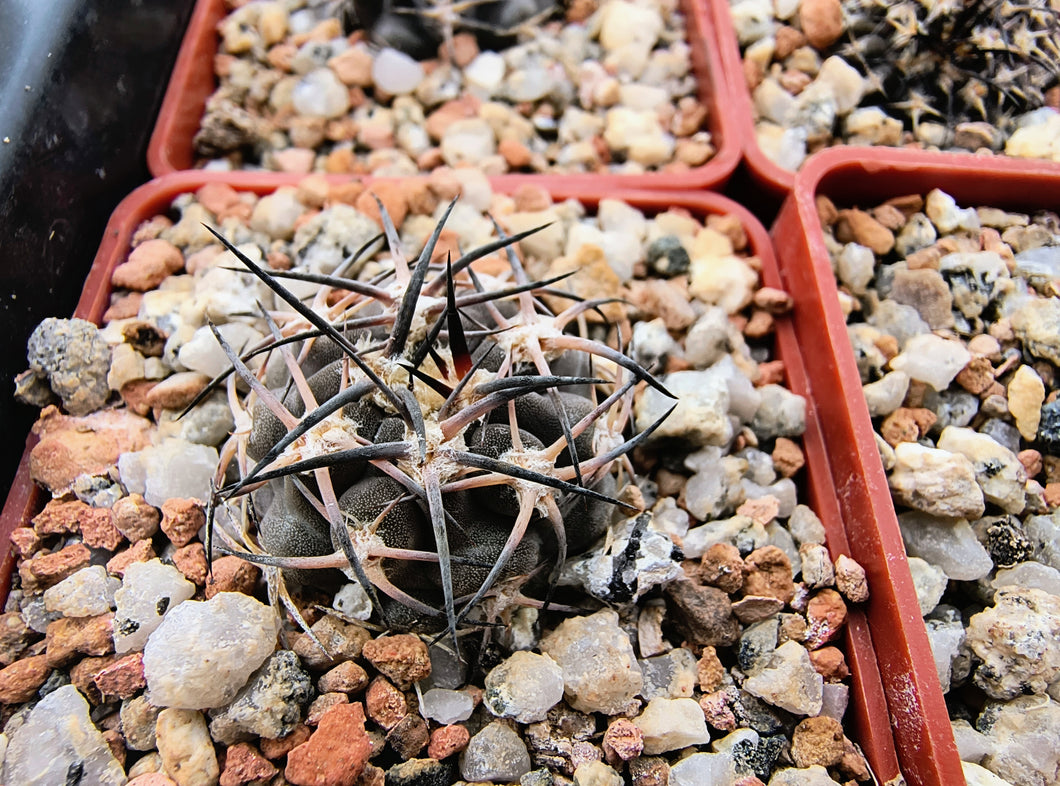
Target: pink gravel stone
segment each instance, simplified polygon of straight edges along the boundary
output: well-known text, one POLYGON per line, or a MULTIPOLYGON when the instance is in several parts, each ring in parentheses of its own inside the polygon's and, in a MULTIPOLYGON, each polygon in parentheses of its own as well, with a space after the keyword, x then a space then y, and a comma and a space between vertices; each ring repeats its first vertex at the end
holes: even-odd
POLYGON ((428 756, 433 759, 442 760, 463 750, 467 745, 470 739, 470 732, 463 726, 455 724, 441 727, 434 730, 431 735, 428 747, 428 756))
POLYGON ((357 703, 337 705, 328 710, 321 719, 317 729, 307 742, 290 751, 284 773, 287 781, 295 786, 354 786, 366 764, 371 750, 371 744, 364 728, 365 718, 362 704, 357 703))
POLYGON ((383 636, 365 643, 362 652, 363 656, 384 675, 400 687, 420 681, 430 675, 431 664, 426 644, 413 634, 399 634, 390 636, 383 636))
POLYGON ((136 652, 122 658, 109 666, 104 668, 95 676, 94 681, 97 687, 104 696, 115 697, 122 699, 130 698, 146 686, 142 657, 142 653, 136 652))
POLYGON ((161 529, 177 547, 183 547, 196 537, 199 531, 206 523, 205 513, 201 504, 193 499, 170 499, 162 504, 162 512, 161 529))

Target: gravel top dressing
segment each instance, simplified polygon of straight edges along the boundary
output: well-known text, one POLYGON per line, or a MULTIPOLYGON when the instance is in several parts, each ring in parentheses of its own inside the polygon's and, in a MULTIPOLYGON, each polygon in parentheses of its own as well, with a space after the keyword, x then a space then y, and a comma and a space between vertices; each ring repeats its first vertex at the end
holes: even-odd
POLYGON ((809 154, 832 145, 886 145, 1060 160, 1060 52, 1060 18, 1052 0, 1040 0, 1020 5, 991 0, 967 4, 841 0, 731 0, 731 14, 742 57, 743 73, 730 75, 751 91, 757 144, 767 158, 785 170, 797 170, 809 154))
POLYGON ((594 212, 535 187, 495 194, 480 171, 439 169, 427 180, 371 187, 310 178, 262 196, 209 182, 138 228, 126 260, 113 271, 111 305, 100 328, 80 320, 48 320, 34 333, 19 396, 43 407, 30 472, 51 498, 12 538, 18 569, 0 624, 3 782, 10 784, 452 784, 847 784, 870 781, 868 764, 843 729, 851 682, 841 642, 848 608, 869 598, 864 569, 848 557, 829 555, 820 519, 800 498, 807 402, 784 386, 784 360, 772 354, 774 328, 792 306, 786 292, 762 286, 744 227, 733 215, 697 216, 678 206, 657 213, 605 198, 594 212))
POLYGON ((452 26, 439 21, 433 10, 415 14, 405 8, 362 23, 337 13, 336 4, 257 2, 240 5, 220 22, 214 68, 219 86, 209 99, 193 144, 201 164, 209 168, 263 169, 299 173, 319 172, 406 176, 443 166, 470 165, 491 173, 604 173, 685 172, 706 163, 716 152, 706 127, 707 106, 700 101, 684 19, 675 2, 664 0, 585 0, 562 10, 508 2, 472 5, 452 26))
POLYGON ((1060 501, 1060 403, 1057 398, 1060 345, 1060 302, 1055 284, 1060 266, 1060 223, 1055 213, 1018 214, 986 206, 962 206, 938 189, 926 194, 896 198, 879 205, 837 210, 825 197, 818 197, 818 208, 838 282, 849 331, 927 629, 961 757, 973 772, 978 764, 1012 784, 1054 784, 1060 774, 1060 519, 1057 512, 1060 501))

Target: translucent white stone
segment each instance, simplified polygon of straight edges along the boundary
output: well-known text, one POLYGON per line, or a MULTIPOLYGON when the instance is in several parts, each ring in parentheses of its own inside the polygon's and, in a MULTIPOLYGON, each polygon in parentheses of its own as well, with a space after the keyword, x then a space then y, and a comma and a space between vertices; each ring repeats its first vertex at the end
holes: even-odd
POLYGON ((644 742, 644 754, 653 755, 690 746, 708 743, 710 738, 702 708, 694 699, 688 698, 669 699, 655 698, 650 701, 642 713, 632 720, 642 733, 644 742))
MULTIPOLYGON (((653 434, 652 439, 682 438, 696 445, 725 445, 733 436, 733 426, 728 416, 730 398, 729 389, 724 379, 707 371, 679 371, 665 376, 662 382, 679 399, 676 408, 653 434)), ((674 400, 649 386, 635 402, 637 422, 649 424, 654 422, 673 406, 674 400)))
POLYGON ((1060 572, 1051 567, 1037 562, 1030 561, 1017 564, 1009 568, 998 570, 991 584, 996 588, 1008 586, 1014 586, 1040 589, 1054 595, 1060 596, 1060 572))
POLYGON ((859 244, 851 242, 844 245, 843 249, 837 260, 837 273, 842 283, 846 284, 854 294, 863 294, 867 286, 874 276, 875 257, 871 249, 859 244))
POLYGON ((932 612, 940 601, 947 587, 948 579, 945 572, 940 568, 918 557, 910 556, 908 562, 918 600, 918 604, 923 617, 932 612))
POLYGON ((73 685, 65 685, 46 695, 30 712, 24 723, 11 733, 0 777, 4 783, 22 786, 52 786, 71 782, 70 775, 80 764, 80 783, 104 786, 122 786, 127 781, 123 768, 114 757, 106 740, 90 719, 88 702, 73 685))
POLYGON ((211 482, 216 469, 218 455, 215 448, 178 439, 167 439, 157 445, 151 446, 141 451, 124 453, 119 457, 118 468, 122 482, 130 492, 142 494, 150 505, 159 507, 170 498, 190 498, 204 502, 209 499, 211 482))
POLYGON ((38 633, 45 634, 48 626, 53 621, 62 617, 61 613, 48 611, 45 606, 45 602, 42 595, 22 597, 19 603, 19 609, 26 626, 38 633))
POLYGON ((910 377, 903 371, 893 371, 886 374, 880 379, 864 386, 863 391, 869 411, 871 417, 885 416, 897 409, 903 402, 909 387, 910 377))
POLYGON ((652 527, 657 530, 672 537, 676 536, 682 539, 688 531, 690 520, 687 512, 682 508, 678 507, 675 500, 671 497, 664 497, 659 499, 652 511, 652 527))
POLYGON ((1021 695, 1008 702, 988 702, 976 722, 976 727, 982 729, 996 750, 984 757, 981 765, 1010 784, 1055 784, 1060 770, 1060 704, 1046 696, 1033 696, 1021 695))
POLYGON ((567 699, 571 706, 583 712, 603 712, 612 714, 626 707, 642 688, 643 678, 628 636, 618 625, 618 614, 608 608, 589 616, 568 618, 541 641, 541 650, 559 664, 563 671, 567 699))
POLYGON ((899 503, 929 515, 953 519, 962 518, 974 519, 983 515, 985 504, 982 490, 977 481, 975 467, 971 460, 961 454, 924 446, 918 443, 901 442, 894 449, 895 463, 888 478, 892 494, 899 503))
POLYGON ((178 569, 157 559, 146 562, 131 563, 127 568, 120 588, 114 594, 116 610, 113 626, 114 649, 119 654, 143 649, 149 637, 161 624, 166 614, 194 595, 196 586, 185 579, 178 569))
POLYGON ((751 423, 751 427, 760 440, 768 440, 777 436, 794 437, 799 436, 805 431, 806 415, 806 399, 779 385, 769 384, 758 388, 760 402, 751 423))
POLYGON ((253 598, 240 593, 222 592, 205 602, 187 601, 172 611, 148 640, 143 659, 149 699, 156 706, 198 709, 222 706, 232 700, 251 675, 275 649, 278 621, 274 611, 253 598))
POLYGON ((973 463, 976 479, 986 500, 1000 506, 1007 512, 1015 514, 1022 512, 1025 504, 1024 486, 1027 479, 1026 470, 1015 454, 988 435, 979 433, 972 429, 947 426, 942 432, 937 443, 939 449, 966 456, 973 463))
POLYGON ((686 359, 695 369, 706 369, 728 355, 729 348, 736 339, 734 328, 724 309, 718 306, 706 306, 703 314, 690 329, 685 339, 685 351, 686 359))
POLYGON ((732 786, 736 781, 735 767, 733 757, 728 753, 709 753, 697 752, 681 760, 670 767, 669 782, 670 786, 700 786, 705 783, 714 786, 732 786))
POLYGON ((333 602, 333 607, 345 616, 360 620, 368 620, 372 613, 372 605, 369 597, 359 582, 351 582, 343 586, 335 595, 333 602))
POLYGON ((648 223, 643 213, 619 199, 600 199, 597 214, 597 220, 604 232, 618 231, 632 233, 640 242, 646 237, 648 223))
POLYGON ((108 575, 104 567, 96 565, 82 569, 45 591, 44 596, 45 607, 48 611, 61 613, 65 617, 85 617, 103 614, 113 609, 115 590, 121 585, 121 581, 108 575))
POLYGON ((506 94, 509 100, 515 103, 538 101, 548 94, 554 87, 553 77, 547 69, 541 65, 532 64, 527 67, 516 70, 510 73, 505 80, 506 94))
POLYGON ((625 0, 614 0, 603 5, 601 12, 600 42, 606 52, 612 52, 637 43, 650 51, 665 27, 659 8, 652 5, 643 5, 625 0))
POLYGON ((775 26, 772 0, 739 0, 731 5, 731 12, 733 24, 736 30, 739 42, 744 45, 749 44, 771 34, 775 26))
POLYGON ((697 678, 697 660, 689 650, 679 647, 659 656, 647 658, 639 661, 644 679, 644 686, 641 691, 641 696, 648 700, 658 697, 663 698, 687 698, 692 697, 697 678))
MULTIPOLYGON (((228 357, 209 326, 204 326, 197 329, 190 340, 181 347, 178 353, 179 361, 186 369, 204 374, 212 378, 225 372, 231 366, 228 357)), ((249 325, 239 322, 230 322, 216 327, 217 331, 229 345, 234 352, 241 353, 262 340, 263 334, 249 325)))
MULTIPOLYGON (((251 227, 259 232, 263 232, 275 239, 292 239, 299 219, 306 213, 305 205, 300 201, 297 190, 292 187, 281 187, 272 193, 262 197, 254 206, 250 220, 251 227)), ((240 246, 240 251, 256 262, 261 262, 262 250, 256 243, 247 243, 240 246)), ((231 252, 227 251, 220 261, 221 266, 245 270, 244 266, 231 257, 231 252)), ((255 280, 246 273, 237 273, 247 282, 255 280)))
POLYGON ((525 744, 518 733, 502 722, 496 721, 489 724, 472 737, 460 758, 460 772, 465 780, 474 782, 487 781, 507 782, 517 780, 531 770, 531 761, 525 744))
POLYGON ((474 710, 474 700, 467 692, 442 688, 433 688, 420 695, 420 712, 426 718, 437 722, 443 725, 458 723, 468 719, 474 710))
POLYGON ((1013 786, 1010 782, 999 777, 989 770, 974 763, 962 761, 962 769, 965 780, 966 786, 1013 786))
POLYGON ((520 650, 491 670, 485 679, 484 703, 491 713, 499 717, 511 718, 520 723, 532 723, 544 720, 548 711, 563 698, 564 683, 562 670, 551 657, 520 650))
POLYGON ((967 520, 961 519, 956 520, 941 518, 914 511, 899 514, 899 522, 908 555, 919 557, 941 569, 950 578, 963 581, 974 581, 987 575, 994 566, 989 554, 979 541, 967 520))
POLYGON ((1036 248, 1026 249, 1015 255, 1016 274, 1028 279, 1032 283, 1044 284, 1060 278, 1060 246, 1042 246, 1036 248))
POLYGON ((1027 517, 1023 525, 1025 534, 1034 544, 1034 556, 1036 560, 1060 571, 1060 516, 1055 512, 1053 515, 1043 515, 1027 517))
POLYGON ((777 80, 771 77, 767 77, 756 87, 753 93, 754 106, 759 116, 767 119, 775 123, 782 124, 787 116, 795 109, 795 99, 788 91, 783 88, 777 80))
POLYGON ((486 121, 479 118, 468 118, 455 121, 446 130, 441 141, 440 146, 443 158, 448 165, 457 166, 464 164, 476 165, 496 152, 497 141, 494 131, 486 121))
POLYGON ((743 686, 745 690, 770 704, 783 708, 797 715, 815 716, 821 711, 823 679, 815 670, 805 647, 795 641, 787 641, 775 650, 767 666, 759 670, 747 679, 743 686))
POLYGON ((302 115, 336 118, 344 114, 349 110, 349 90, 330 68, 319 68, 311 72, 301 79, 292 91, 291 100, 295 111, 302 115))
POLYGON ((464 70, 464 77, 469 87, 479 89, 487 96, 492 96, 503 83, 506 67, 503 56, 495 52, 487 51, 478 54, 475 58, 464 70))
POLYGON ((891 369, 905 372, 911 378, 928 384, 936 391, 945 391, 955 377, 971 360, 971 354, 960 342, 949 340, 933 334, 919 334, 911 337, 905 344, 902 352, 890 361, 891 369))
POLYGON ((967 720, 962 719, 950 720, 959 755, 962 761, 978 763, 985 756, 994 752, 995 747, 988 738, 973 727, 967 720))
POLYGON ((953 661, 959 654, 961 646, 965 638, 965 632, 962 624, 958 621, 949 622, 940 620, 928 620, 926 623, 929 643, 931 647, 940 684, 944 693, 948 692, 950 688, 953 661))
POLYGON ((778 517, 783 519, 791 515, 797 503, 798 492, 794 481, 789 478, 782 478, 774 483, 767 486, 760 486, 745 478, 739 483, 747 500, 753 500, 771 496, 778 501, 778 517))
POLYGON ((835 782, 822 765, 812 765, 807 768, 786 768, 775 771, 769 782, 769 786, 834 786, 835 782))
POLYGON ((822 688, 822 709, 820 714, 842 722, 849 702, 849 686, 844 683, 825 683, 822 688))
POLYGON ((925 202, 925 212, 932 222, 942 234, 949 234, 960 228, 977 231, 980 227, 978 216, 974 208, 962 209, 958 207, 955 199, 939 189, 933 189, 927 196, 925 202))
POLYGON ((746 259, 733 254, 705 253, 692 253, 691 259, 689 289, 690 293, 707 303, 718 305, 731 315, 740 311, 750 304, 755 290, 758 285, 758 276, 755 270, 747 263, 746 259))
POLYGON ((788 521, 788 527, 795 541, 800 545, 806 543, 824 544, 826 536, 823 524, 813 510, 805 505, 799 504, 794 509, 788 521))
POLYGON ((717 543, 725 542, 735 544, 743 553, 747 553, 768 543, 768 535, 762 525, 746 516, 739 515, 731 518, 717 521, 711 521, 701 526, 690 529, 685 538, 682 550, 686 559, 695 559, 701 557, 709 548, 717 543))
POLYGON ((822 63, 815 83, 829 86, 836 102, 837 113, 845 114, 854 108, 861 100, 868 88, 869 83, 858 71, 841 57, 833 55, 829 57, 822 63))
POLYGON ((424 71, 422 65, 409 56, 395 49, 387 47, 382 49, 374 59, 372 66, 372 78, 377 88, 392 95, 403 95, 413 92, 420 84, 424 77, 424 71))

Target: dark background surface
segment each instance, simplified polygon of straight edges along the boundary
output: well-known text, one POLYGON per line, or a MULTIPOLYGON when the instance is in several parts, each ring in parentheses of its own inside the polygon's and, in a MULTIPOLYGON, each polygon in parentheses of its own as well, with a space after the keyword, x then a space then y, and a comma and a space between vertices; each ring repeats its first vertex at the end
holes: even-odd
POLYGON ((34 327, 47 316, 71 316, 110 213, 126 194, 149 179, 145 151, 194 0, 0 0, 0 439, 0 501, 6 497, 37 410, 13 401, 14 376, 26 368, 25 344, 34 327))

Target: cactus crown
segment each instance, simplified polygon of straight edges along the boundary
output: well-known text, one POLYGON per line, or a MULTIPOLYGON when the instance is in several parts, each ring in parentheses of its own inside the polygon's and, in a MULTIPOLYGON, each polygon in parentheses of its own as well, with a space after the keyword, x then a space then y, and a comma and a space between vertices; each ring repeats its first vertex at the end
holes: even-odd
POLYGON ((467 31, 490 42, 510 38, 543 22, 558 11, 559 4, 549 0, 383 0, 346 0, 341 13, 347 30, 362 26, 378 43, 394 47, 416 57, 432 58, 442 44, 451 62, 455 59, 454 36, 458 31, 467 31))
POLYGON ((343 277, 345 271, 383 237, 378 236, 329 276, 264 270, 214 230, 222 244, 296 312, 281 326, 263 309, 272 336, 240 356, 214 331, 233 366, 224 382, 236 417, 236 432, 222 450, 210 513, 226 502, 244 501, 242 544, 227 536, 220 548, 266 567, 273 596, 297 616, 284 581, 314 582, 313 569, 341 569, 364 588, 384 626, 446 632, 454 638, 485 595, 502 593, 518 602, 545 605, 566 555, 583 550, 605 532, 614 506, 631 507, 615 498, 615 468, 633 474, 626 454, 658 427, 664 417, 630 437, 633 388, 640 381, 667 392, 653 376, 624 353, 621 329, 617 349, 576 330, 605 300, 582 300, 553 287, 560 280, 529 281, 513 245, 541 227, 508 237, 495 222, 498 238, 443 264, 434 253, 453 200, 415 261, 406 260, 391 219, 379 202, 393 266, 367 282, 343 277), (247 365, 252 356, 277 352, 286 366, 284 389, 270 390, 247 365), (506 285, 487 291, 471 264, 501 250, 510 268, 506 285), (309 306, 281 282, 287 277, 320 285, 309 306), (567 299, 568 307, 556 314, 542 302, 541 295, 567 299), (534 602, 521 593, 529 581, 544 596, 534 602), (236 383, 240 378, 251 391, 241 399, 236 383))
POLYGON ((1045 105, 1045 91, 1060 82, 1060 6, 1053 0, 1035 0, 1015 5, 1005 0, 974 0, 967 2, 912 0, 844 0, 843 7, 853 39, 839 54, 868 75, 885 102, 905 94, 909 99, 890 105, 905 112, 914 127, 925 117, 939 118, 951 125, 964 121, 993 120, 1004 110, 1023 112, 1045 105))

